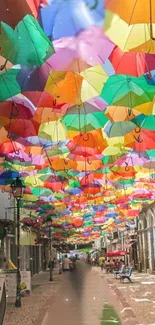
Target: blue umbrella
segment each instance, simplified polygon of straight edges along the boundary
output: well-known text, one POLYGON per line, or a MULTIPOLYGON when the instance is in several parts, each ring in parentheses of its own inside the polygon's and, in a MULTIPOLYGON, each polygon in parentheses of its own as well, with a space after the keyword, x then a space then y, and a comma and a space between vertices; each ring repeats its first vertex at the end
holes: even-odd
POLYGON ((5 171, 0 174, 0 185, 2 185, 11 184, 14 178, 15 180, 19 175, 19 173, 18 172, 10 171, 12 170, 8 171, 10 170, 6 171, 5 171))
POLYGON ((118 215, 118 213, 112 212, 107 214, 104 216, 107 218, 116 218, 118 215))
POLYGON ((40 22, 46 34, 53 40, 58 39, 64 37, 69 37, 77 35, 78 33, 91 27, 92 26, 102 26, 103 24, 104 11, 103 0, 52 0, 49 6, 41 8, 40 15, 40 22))

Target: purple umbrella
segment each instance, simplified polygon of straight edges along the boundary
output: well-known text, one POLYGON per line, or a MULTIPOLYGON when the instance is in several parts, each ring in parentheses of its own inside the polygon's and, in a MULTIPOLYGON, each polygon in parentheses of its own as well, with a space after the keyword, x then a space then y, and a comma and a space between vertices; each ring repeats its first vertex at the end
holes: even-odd
POLYGON ((46 63, 40 67, 30 68, 26 67, 22 67, 18 75, 17 80, 23 92, 24 91, 43 91, 45 87, 45 85, 49 76, 50 71, 50 67, 46 63))
POLYGON ((99 27, 91 27, 90 29, 80 33, 77 37, 69 37, 60 39, 54 42, 55 54, 50 57, 47 62, 53 70, 60 71, 71 71, 78 72, 82 71, 91 66, 94 66, 99 64, 103 64, 109 56, 113 50, 115 45, 105 36, 103 32, 103 28, 99 27))

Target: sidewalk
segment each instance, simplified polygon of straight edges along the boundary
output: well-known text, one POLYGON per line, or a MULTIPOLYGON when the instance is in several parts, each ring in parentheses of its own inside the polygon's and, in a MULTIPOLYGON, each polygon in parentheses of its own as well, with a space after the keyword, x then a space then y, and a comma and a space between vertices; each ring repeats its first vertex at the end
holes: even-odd
POLYGON ((53 273, 54 282, 49 282, 49 271, 44 272, 40 272, 40 273, 32 277, 32 292, 30 296, 22 298, 22 308, 17 308, 13 306, 15 302, 10 299, 8 300, 7 309, 3 325, 40 325, 49 306, 48 303, 49 299, 56 294, 59 283, 59 279, 62 277, 59 274, 59 270, 56 268, 53 273))
MULTIPOLYGON (((102 275, 106 279, 110 287, 114 292, 119 300, 124 304, 124 310, 121 312, 129 315, 133 318, 135 318, 135 322, 137 322, 137 325, 155 325, 155 275, 152 275, 134 272, 132 276, 132 284, 126 281, 122 284, 119 279, 114 279, 114 275, 105 273, 102 275)), ((95 268, 96 272, 100 273, 100 268, 95 268)))

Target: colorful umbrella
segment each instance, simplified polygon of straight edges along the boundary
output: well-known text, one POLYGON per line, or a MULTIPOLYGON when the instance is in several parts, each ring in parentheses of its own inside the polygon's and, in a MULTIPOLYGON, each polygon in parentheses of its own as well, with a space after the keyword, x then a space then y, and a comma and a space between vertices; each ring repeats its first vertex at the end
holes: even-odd
POLYGON ((4 72, 0 74, 0 102, 2 102, 7 99, 20 93, 21 91, 21 89, 17 81, 17 76, 19 72, 19 69, 11 69, 7 72, 4 72))
POLYGON ((79 34, 79 32, 89 28, 95 25, 102 25, 103 21, 103 4, 102 0, 79 0, 78 2, 75 0, 53 0, 50 6, 41 9, 41 23, 46 34, 52 39, 59 39, 63 37, 73 36, 79 34))
POLYGON ((96 27, 94 26, 89 29, 85 31, 83 31, 75 37, 63 38, 53 42, 55 53, 47 61, 50 66, 52 70, 59 71, 67 71, 80 72, 92 66, 103 64, 109 56, 114 48, 114 44, 103 34, 103 29, 100 27, 96 27))
POLYGON ((36 66, 41 66, 45 61, 47 59, 54 53, 53 45, 52 44, 41 28, 38 22, 30 15, 26 15, 18 24, 14 30, 8 25, 2 22, 1 24, 2 30, 2 36, 0 36, 0 40, 2 38, 4 45, 2 49, 1 54, 3 56, 7 59, 14 64, 18 64, 36 66), (25 46, 25 41, 27 45, 25 46))

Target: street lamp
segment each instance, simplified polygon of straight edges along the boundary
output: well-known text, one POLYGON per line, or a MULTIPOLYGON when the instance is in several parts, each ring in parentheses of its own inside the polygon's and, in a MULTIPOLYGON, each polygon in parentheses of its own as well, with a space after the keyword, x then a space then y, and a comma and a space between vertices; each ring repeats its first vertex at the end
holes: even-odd
POLYGON ((49 280, 50 282, 53 281, 52 268, 52 240, 51 236, 52 238, 51 232, 52 220, 50 219, 48 220, 47 218, 47 225, 49 229, 49 265, 50 275, 49 280))
POLYGON ((11 185, 12 191, 12 193, 17 202, 17 225, 16 223, 17 231, 17 285, 16 298, 15 307, 21 307, 21 303, 20 286, 21 279, 20 272, 20 201, 23 196, 23 192, 25 187, 22 183, 21 179, 18 176, 13 182, 11 185))

